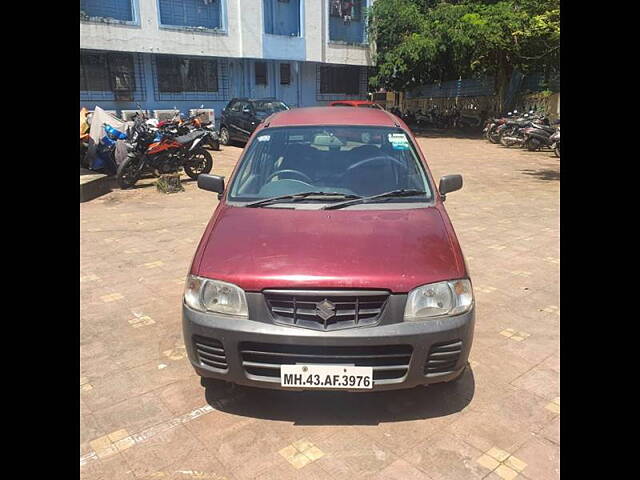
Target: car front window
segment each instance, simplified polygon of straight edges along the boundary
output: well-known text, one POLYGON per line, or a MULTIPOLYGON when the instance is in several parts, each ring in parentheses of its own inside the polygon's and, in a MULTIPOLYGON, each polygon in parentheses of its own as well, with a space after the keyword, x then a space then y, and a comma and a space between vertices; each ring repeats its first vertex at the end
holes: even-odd
POLYGON ((284 102, 278 101, 256 101, 252 103, 256 112, 256 113, 265 114, 271 115, 270 114, 286 110, 289 110, 289 108, 284 102))
MULTIPOLYGON (((422 202, 432 199, 432 192, 425 172, 416 154, 415 147, 404 131, 399 128, 356 126, 315 126, 311 127, 278 127, 261 130, 249 145, 231 185, 228 200, 238 202, 250 202, 282 195, 292 195, 308 192, 331 192, 365 197, 400 189, 424 191, 419 197, 387 198, 379 202, 422 202)), ((298 203, 340 201, 339 197, 332 200, 310 196, 298 203)))

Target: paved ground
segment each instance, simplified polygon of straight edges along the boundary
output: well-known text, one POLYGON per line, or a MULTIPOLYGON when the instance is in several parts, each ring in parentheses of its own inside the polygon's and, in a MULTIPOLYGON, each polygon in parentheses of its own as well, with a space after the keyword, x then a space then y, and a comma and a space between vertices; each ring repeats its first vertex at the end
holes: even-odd
MULTIPOLYGON (((363 394, 316 392, 293 393, 229 387, 215 383, 204 389, 188 364, 181 334, 180 305, 184 279, 202 231, 217 202, 215 195, 197 189, 193 182, 185 182, 185 193, 166 195, 157 192, 150 179, 133 191, 117 191, 80 205, 81 215, 81 419, 80 458, 82 479, 360 479, 508 479, 517 477, 537 480, 559 478, 559 160, 548 153, 534 153, 501 147, 476 139, 433 136, 419 139, 436 177, 449 173, 464 174, 464 190, 450 194, 446 204, 471 269, 477 304, 477 322, 470 369, 458 385, 443 385, 406 391, 363 394)), ((229 175, 241 149, 231 146, 214 153, 216 173, 229 175)))

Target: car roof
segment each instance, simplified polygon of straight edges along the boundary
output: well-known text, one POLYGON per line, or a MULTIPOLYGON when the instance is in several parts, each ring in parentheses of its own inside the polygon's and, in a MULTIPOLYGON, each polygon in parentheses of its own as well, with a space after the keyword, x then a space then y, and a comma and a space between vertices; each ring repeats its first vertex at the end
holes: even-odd
POLYGON ((284 126, 302 126, 325 125, 365 125, 394 127, 399 125, 391 114, 383 110, 375 109, 339 109, 328 106, 321 107, 311 107, 297 108, 272 114, 266 122, 269 127, 284 126))
POLYGON ((239 97, 238 98, 234 98, 229 102, 238 101, 248 101, 252 102, 257 101, 283 101, 273 97, 255 98, 239 97))
POLYGON ((374 105, 374 102, 363 100, 340 100, 338 101, 334 101, 329 104, 330 106, 341 104, 346 104, 355 106, 366 105, 374 105))

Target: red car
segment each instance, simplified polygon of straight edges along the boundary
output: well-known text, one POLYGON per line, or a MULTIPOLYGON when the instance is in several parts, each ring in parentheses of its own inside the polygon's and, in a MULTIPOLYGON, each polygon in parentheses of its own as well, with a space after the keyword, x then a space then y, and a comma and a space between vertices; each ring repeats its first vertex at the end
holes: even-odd
POLYGON ((384 111, 383 107, 378 104, 374 103, 370 101, 354 100, 342 100, 338 101, 329 102, 329 106, 344 106, 355 107, 376 108, 384 111))
POLYGON ((375 109, 315 107, 289 110, 271 115, 252 134, 226 186, 224 177, 202 174, 198 177, 198 187, 218 193, 219 202, 197 248, 186 283, 183 306, 183 334, 190 361, 199 375, 252 386, 285 389, 346 389, 352 391, 396 389, 459 379, 465 370, 472 341, 475 320, 474 299, 466 263, 444 205, 445 195, 462 187, 461 175, 442 176, 437 187, 413 134, 402 121, 387 112, 375 109))

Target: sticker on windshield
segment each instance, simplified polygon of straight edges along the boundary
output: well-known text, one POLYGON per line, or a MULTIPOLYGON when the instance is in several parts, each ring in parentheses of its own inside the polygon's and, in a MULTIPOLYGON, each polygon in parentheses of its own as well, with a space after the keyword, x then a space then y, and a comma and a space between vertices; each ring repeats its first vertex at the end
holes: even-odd
POLYGON ((263 135, 258 137, 258 141, 261 142, 269 141, 270 139, 270 135, 263 135))
POLYGON ((388 133, 388 139, 391 144, 392 148, 396 150, 409 150, 409 143, 407 138, 404 133, 388 133))

